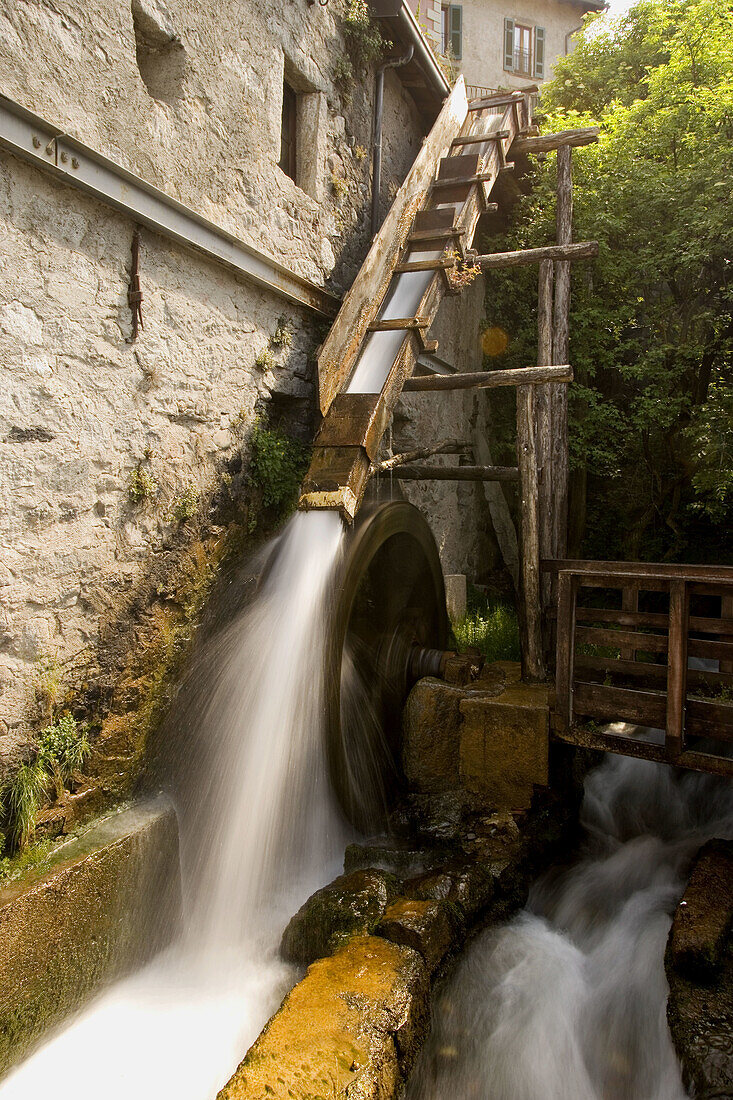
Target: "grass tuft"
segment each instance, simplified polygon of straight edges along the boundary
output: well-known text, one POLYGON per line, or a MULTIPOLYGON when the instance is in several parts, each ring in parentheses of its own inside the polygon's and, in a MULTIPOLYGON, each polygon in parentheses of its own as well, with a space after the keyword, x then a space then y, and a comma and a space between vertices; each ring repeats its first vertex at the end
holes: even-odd
POLYGON ((478 649, 489 663, 496 660, 520 660, 518 621, 516 611, 507 604, 490 605, 486 600, 483 607, 470 609, 461 619, 454 622, 452 627, 458 650, 463 651, 472 647, 478 649))

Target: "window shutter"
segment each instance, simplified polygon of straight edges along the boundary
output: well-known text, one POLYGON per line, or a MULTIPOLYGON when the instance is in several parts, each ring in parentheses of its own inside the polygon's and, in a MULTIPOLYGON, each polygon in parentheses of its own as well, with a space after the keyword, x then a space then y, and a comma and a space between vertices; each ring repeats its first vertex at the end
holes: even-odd
POLYGON ((458 60, 462 58, 462 5, 450 5, 449 13, 450 21, 450 45, 452 57, 458 60))
POLYGON ((513 71, 514 65, 514 21, 509 18, 505 18, 504 23, 504 70, 509 71, 513 71))
POLYGON ((540 27, 535 27, 535 50, 534 77, 544 79, 545 55, 545 30, 540 27))

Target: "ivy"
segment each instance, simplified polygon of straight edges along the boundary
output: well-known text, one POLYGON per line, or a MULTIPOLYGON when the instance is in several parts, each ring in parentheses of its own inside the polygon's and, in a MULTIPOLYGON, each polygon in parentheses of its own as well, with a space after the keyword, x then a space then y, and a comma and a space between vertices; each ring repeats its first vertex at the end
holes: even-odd
POLYGON ((251 449, 250 475, 252 482, 260 491, 263 507, 274 509, 282 519, 295 506, 301 481, 306 472, 310 457, 310 448, 279 431, 266 428, 256 423, 250 439, 251 449))

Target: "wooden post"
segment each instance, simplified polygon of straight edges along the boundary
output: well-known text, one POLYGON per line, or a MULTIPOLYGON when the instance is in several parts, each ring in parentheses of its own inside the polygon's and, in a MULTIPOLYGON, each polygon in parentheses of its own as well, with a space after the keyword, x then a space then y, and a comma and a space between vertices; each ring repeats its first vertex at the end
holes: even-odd
MULTIPOLYGON (((553 491, 552 482, 552 425, 550 399, 550 387, 544 386, 535 391, 536 434, 539 490, 539 547, 540 559, 555 557, 552 535, 553 491)), ((541 260, 539 267, 538 294, 538 364, 551 361, 553 352, 552 343, 552 303, 554 272, 553 260, 541 260)), ((548 572, 541 575, 541 607, 545 640, 545 654, 551 653, 551 642, 548 629, 550 620, 548 612, 552 601, 553 575, 548 572)))
POLYGON ((573 704, 574 655, 575 647, 575 608, 578 578, 568 571, 560 570, 558 577, 558 603, 556 669, 556 714, 560 728, 564 731, 568 731, 574 721, 573 704))
MULTIPOLYGON (((550 399, 552 414, 552 470, 554 505, 553 512, 553 556, 565 559, 567 552, 568 500, 569 492, 568 417, 568 396, 567 385, 552 385, 550 399)), ((567 362, 569 339, 570 261, 564 260, 556 262, 555 275, 555 297, 553 347, 553 363, 567 362)), ((557 192, 556 235, 557 243, 564 245, 572 242, 572 198, 571 147, 563 144, 557 151, 557 192)))
POLYGON ((545 668, 543 656, 540 592, 538 497, 538 474, 536 444, 536 427, 534 397, 534 387, 530 385, 517 386, 517 451, 520 491, 520 616, 522 671, 523 678, 532 682, 545 679, 545 668))
POLYGON ((667 689, 666 735, 665 744, 668 756, 672 760, 683 751, 687 676, 688 594, 685 580, 671 580, 670 585, 667 689))

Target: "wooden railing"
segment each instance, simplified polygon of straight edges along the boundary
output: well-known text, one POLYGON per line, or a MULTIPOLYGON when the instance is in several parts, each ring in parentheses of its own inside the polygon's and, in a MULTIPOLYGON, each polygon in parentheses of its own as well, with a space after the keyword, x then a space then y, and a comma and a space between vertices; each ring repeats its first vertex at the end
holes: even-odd
POLYGON ((557 575, 556 703, 553 721, 554 733, 559 739, 723 774, 733 774, 733 754, 728 747, 733 741, 733 567, 655 564, 628 562, 544 561, 543 568, 557 575), (664 732, 663 744, 648 735, 640 737, 599 728, 598 723, 626 722, 664 732))

